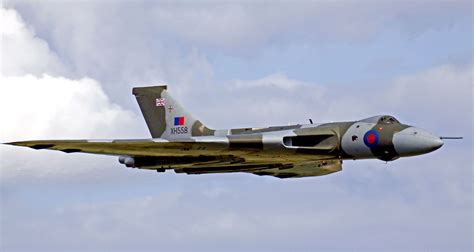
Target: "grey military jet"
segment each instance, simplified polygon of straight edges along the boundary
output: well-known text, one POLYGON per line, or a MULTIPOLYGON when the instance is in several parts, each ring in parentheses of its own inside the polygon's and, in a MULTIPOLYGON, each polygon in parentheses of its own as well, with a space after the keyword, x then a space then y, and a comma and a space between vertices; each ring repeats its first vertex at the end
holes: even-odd
POLYGON ((400 123, 396 118, 388 115, 375 116, 358 121, 268 127, 264 128, 243 128, 216 130, 209 128, 186 111, 169 93, 166 86, 132 88, 151 134, 152 139, 106 140, 48 140, 13 142, 8 144, 39 149, 57 150, 67 153, 74 153, 78 152, 118 156, 118 161, 127 167, 154 170, 161 172, 172 168, 176 173, 197 174, 243 172, 259 175, 268 175, 280 178, 290 178, 327 175, 342 170, 343 160, 378 159, 385 161, 392 161, 400 157, 414 156, 431 152, 443 146, 442 138, 421 129, 400 123))

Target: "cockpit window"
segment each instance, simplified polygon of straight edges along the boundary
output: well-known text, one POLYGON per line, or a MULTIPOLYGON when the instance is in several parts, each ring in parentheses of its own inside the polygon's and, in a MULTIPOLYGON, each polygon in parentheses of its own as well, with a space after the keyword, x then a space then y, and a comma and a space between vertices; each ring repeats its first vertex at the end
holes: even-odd
POLYGON ((382 124, 398 124, 400 123, 397 119, 392 116, 388 115, 378 115, 380 116, 375 116, 361 120, 361 122, 371 123, 382 124))
POLYGON ((379 124, 392 124, 399 123, 399 121, 393 117, 391 116, 382 116, 378 121, 379 124))

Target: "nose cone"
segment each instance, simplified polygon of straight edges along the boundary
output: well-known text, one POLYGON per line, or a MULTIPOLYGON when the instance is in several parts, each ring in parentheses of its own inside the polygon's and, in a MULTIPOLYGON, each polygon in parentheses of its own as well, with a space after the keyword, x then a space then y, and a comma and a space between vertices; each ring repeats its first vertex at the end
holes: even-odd
POLYGON ((443 145, 443 141, 438 137, 424 130, 414 127, 410 127, 395 134, 394 135, 393 140, 393 144, 396 151, 400 156, 411 156, 423 154, 431 152, 438 149, 443 145))

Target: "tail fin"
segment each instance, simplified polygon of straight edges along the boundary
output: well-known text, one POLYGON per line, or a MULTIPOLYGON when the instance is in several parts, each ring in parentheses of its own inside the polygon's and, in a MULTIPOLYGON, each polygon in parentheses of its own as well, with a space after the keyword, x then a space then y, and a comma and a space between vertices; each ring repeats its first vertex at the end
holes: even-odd
POLYGON ((214 134, 214 130, 208 128, 190 114, 174 99, 171 96, 167 90, 167 86, 155 86, 151 87, 137 87, 133 88, 133 94, 135 95, 152 137, 154 138, 177 139, 181 139, 188 138, 192 136, 205 136, 214 134))

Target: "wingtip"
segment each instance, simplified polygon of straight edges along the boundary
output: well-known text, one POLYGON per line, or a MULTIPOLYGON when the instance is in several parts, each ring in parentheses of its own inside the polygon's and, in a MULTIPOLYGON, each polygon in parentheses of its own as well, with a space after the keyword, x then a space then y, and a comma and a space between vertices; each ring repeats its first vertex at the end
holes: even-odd
POLYGON ((46 149, 54 146, 53 144, 45 143, 41 143, 33 141, 18 141, 14 142, 6 142, 2 144, 8 145, 24 147, 29 147, 35 149, 46 149))
POLYGON ((21 146, 21 142, 5 142, 1 144, 7 145, 20 146, 21 146))
POLYGON ((25 141, 17 141, 13 142, 5 142, 1 144, 15 146, 25 147, 29 147, 28 143, 25 141))

